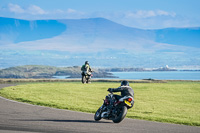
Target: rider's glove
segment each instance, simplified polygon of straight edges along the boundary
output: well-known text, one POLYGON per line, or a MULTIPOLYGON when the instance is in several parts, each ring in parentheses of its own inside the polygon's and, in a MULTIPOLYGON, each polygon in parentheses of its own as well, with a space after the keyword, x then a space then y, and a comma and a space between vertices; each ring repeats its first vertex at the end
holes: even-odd
POLYGON ((112 88, 110 88, 106 91, 112 92, 112 88))

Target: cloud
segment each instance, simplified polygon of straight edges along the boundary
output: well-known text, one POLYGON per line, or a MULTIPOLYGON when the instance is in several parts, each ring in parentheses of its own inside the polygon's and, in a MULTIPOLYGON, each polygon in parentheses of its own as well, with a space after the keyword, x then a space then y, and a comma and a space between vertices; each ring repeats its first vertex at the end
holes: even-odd
POLYGON ((171 11, 170 12, 168 11, 157 9, 159 10, 142 10, 130 11, 126 11, 106 12, 96 12, 92 14, 89 14, 88 17, 102 17, 110 20, 123 25, 136 28, 147 29, 159 29, 173 27, 199 27, 199 18, 195 18, 184 16, 175 12, 171 11))
POLYGON ((157 11, 151 10, 140 10, 133 12, 129 12, 125 13, 125 17, 128 18, 149 18, 161 16, 166 16, 175 17, 176 15, 177 14, 173 12, 169 12, 161 10, 155 10, 157 11))
POLYGON ((60 9, 57 9, 52 12, 55 14, 63 14, 64 12, 64 11, 60 9))
POLYGON ((176 15, 176 13, 174 12, 168 12, 161 10, 157 10, 157 14, 160 16, 170 16, 175 17, 176 15))
POLYGON ((14 13, 17 14, 27 14, 36 15, 40 15, 47 14, 47 12, 43 10, 43 9, 38 6, 34 5, 31 5, 26 8, 22 8, 22 7, 16 4, 9 3, 8 5, 8 9, 9 11, 14 13))
POLYGON ((32 5, 27 8, 27 12, 33 15, 37 15, 38 14, 42 15, 43 14, 47 14, 47 12, 42 9, 38 6, 34 5, 32 5))
POLYGON ((198 27, 199 25, 199 18, 194 18, 181 15, 176 13, 172 11, 166 11, 161 9, 153 10, 146 10, 124 11, 112 11, 108 12, 104 11, 84 12, 79 10, 73 9, 69 7, 66 9, 62 9, 46 10, 36 5, 31 5, 24 7, 20 7, 22 6, 15 4, 12 3, 8 4, 7 9, 5 8, 0 8, 0 15, 3 16, 15 17, 16 18, 32 20, 39 19, 74 19, 91 18, 102 17, 123 25, 131 27, 146 29, 158 29, 172 27, 198 27))
POLYGON ((163 10, 157 9, 159 10, 145 10, 127 11, 121 11, 103 12, 94 12, 86 14, 87 16, 87 18, 102 17, 110 20, 123 25, 136 28, 149 29, 156 29, 172 27, 177 27, 185 26, 185 23, 188 23, 192 21, 191 19, 189 22, 185 19, 178 17, 181 15, 178 15, 174 12, 173 11, 171 12, 163 10))
POLYGON ((67 11, 67 13, 77 13, 77 11, 73 9, 69 8, 67 11))
POLYGON ((9 11, 15 13, 24 13, 26 11, 19 6, 20 5, 9 3, 8 6, 9 11))
MULTIPOLYGON (((58 9, 52 10, 45 10, 40 7, 36 5, 31 5, 24 7, 21 6, 17 4, 9 3, 7 7, 8 8, 2 9, 0 7, 0 11, 5 12, 11 16, 16 17, 22 19, 30 19, 28 20, 35 19, 77 19, 87 17, 85 13, 71 8, 69 8, 65 10, 58 9)), ((2 14, 1 12, 0 14, 2 14)))
POLYGON ((47 12, 49 13, 44 16, 43 17, 43 18, 52 19, 77 19, 84 18, 88 18, 87 14, 83 12, 70 8, 69 8, 65 10, 58 9, 49 11, 47 12))

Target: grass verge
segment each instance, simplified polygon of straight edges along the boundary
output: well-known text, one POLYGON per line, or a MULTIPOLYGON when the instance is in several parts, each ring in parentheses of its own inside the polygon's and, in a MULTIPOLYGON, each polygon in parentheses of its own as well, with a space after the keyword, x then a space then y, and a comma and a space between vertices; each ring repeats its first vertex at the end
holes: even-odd
MULTIPOLYGON (((128 111, 127 117, 135 119, 141 119, 153 121, 165 122, 195 126, 200 126, 200 82, 182 82, 178 82, 158 83, 134 83, 136 84, 131 83, 130 86, 134 89, 135 95, 135 104, 133 108, 128 111)), ((38 105, 47 106, 61 109, 65 109, 77 111, 94 113, 102 104, 105 97, 108 93, 106 88, 115 88, 119 86, 119 83, 107 82, 94 82, 91 84, 82 84, 79 82, 47 82, 45 83, 34 83, 26 84, 15 86, 7 87, 1 90, 0 91, 0 95, 7 98, 19 101, 33 104, 38 105)))

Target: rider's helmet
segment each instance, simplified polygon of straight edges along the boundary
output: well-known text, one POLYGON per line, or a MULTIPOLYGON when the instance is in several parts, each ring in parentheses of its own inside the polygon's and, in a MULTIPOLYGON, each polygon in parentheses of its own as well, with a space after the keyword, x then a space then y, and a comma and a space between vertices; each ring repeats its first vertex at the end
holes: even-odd
POLYGON ((121 82, 121 86, 129 86, 129 82, 125 80, 121 82))
POLYGON ((89 62, 88 61, 84 61, 86 62, 84 63, 89 65, 89 62))

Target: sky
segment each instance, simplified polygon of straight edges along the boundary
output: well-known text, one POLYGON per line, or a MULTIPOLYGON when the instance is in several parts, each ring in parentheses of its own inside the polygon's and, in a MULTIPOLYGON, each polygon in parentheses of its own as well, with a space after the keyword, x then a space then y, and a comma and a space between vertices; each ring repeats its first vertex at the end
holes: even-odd
POLYGON ((0 17, 4 17, 24 19, 30 20, 47 19, 76 19, 95 18, 100 17, 105 18, 120 24, 131 27, 145 29, 159 29, 173 27, 200 27, 200 0, 0 0, 0 17))

